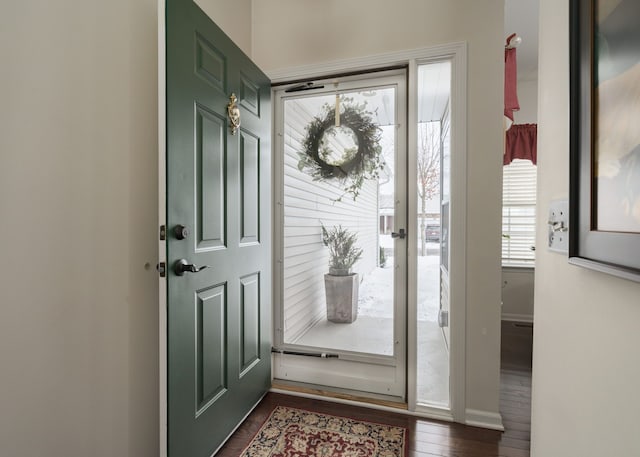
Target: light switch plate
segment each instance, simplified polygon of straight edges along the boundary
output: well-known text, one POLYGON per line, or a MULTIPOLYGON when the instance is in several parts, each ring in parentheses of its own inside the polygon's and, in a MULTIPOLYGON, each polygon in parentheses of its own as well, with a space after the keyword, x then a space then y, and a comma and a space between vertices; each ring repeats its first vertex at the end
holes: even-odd
POLYGON ((569 208, 567 199, 559 199, 550 201, 548 223, 548 249, 551 251, 568 254, 568 244, 569 234, 568 230, 569 224, 569 208))

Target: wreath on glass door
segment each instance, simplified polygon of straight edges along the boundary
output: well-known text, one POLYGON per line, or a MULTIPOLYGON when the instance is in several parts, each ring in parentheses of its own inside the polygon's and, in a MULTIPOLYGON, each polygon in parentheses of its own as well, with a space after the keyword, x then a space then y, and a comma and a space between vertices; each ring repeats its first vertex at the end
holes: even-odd
POLYGON ((345 194, 351 194, 355 201, 365 180, 378 178, 384 165, 380 143, 381 129, 373 122, 372 113, 365 111, 365 105, 346 104, 339 115, 339 126, 336 126, 335 109, 327 104, 323 108, 323 116, 315 118, 306 128, 306 134, 303 144, 304 149, 299 154, 298 169, 309 173, 314 181, 322 181, 337 180, 344 186, 345 194), (336 146, 338 137, 344 139, 350 137, 353 144, 346 147, 336 146))

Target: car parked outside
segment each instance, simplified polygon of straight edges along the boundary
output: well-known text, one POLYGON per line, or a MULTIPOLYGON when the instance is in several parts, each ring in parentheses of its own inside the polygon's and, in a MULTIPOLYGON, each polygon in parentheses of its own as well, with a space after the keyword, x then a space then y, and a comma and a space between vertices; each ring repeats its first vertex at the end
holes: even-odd
POLYGON ((426 241, 435 242, 439 242, 440 240, 440 235, 441 233, 439 224, 427 224, 425 230, 425 239, 426 241))

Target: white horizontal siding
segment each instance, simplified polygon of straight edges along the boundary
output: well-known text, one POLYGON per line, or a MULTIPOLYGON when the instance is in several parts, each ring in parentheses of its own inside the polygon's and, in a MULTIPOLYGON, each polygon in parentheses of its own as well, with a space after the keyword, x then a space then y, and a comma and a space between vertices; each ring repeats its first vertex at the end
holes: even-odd
POLYGON ((354 267, 354 271, 364 276, 376 268, 378 259, 378 186, 376 181, 367 181, 355 202, 350 195, 345 195, 339 181, 314 181, 307 172, 298 170, 299 155, 305 135, 305 128, 313 119, 313 115, 304 110, 304 100, 287 100, 285 109, 284 148, 284 199, 283 203, 284 223, 284 275, 283 295, 284 305, 284 341, 292 343, 315 323, 326 316, 324 284, 324 275, 328 270, 328 248, 322 244, 321 224, 328 228, 339 224, 358 234, 357 245, 364 250, 362 258, 354 267), (342 196, 342 201, 335 201, 342 196))

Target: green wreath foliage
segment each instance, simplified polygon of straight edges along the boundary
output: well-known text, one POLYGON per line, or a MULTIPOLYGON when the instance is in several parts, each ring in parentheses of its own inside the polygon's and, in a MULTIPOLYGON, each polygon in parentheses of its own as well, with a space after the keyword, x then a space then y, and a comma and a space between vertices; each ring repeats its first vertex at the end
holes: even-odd
MULTIPOLYGON (((385 165, 381 152, 382 148, 380 144, 382 130, 373 122, 372 113, 365 111, 365 104, 350 104, 342 104, 343 110, 340 114, 340 126, 349 129, 356 144, 355 148, 344 149, 340 163, 333 163, 328 160, 331 155, 331 149, 321 143, 325 135, 335 135, 335 109, 328 104, 323 107, 323 116, 316 117, 306 128, 306 135, 303 142, 304 150, 298 153, 299 157, 298 169, 311 175, 314 181, 323 181, 338 180, 344 187, 345 194, 351 194, 355 201, 365 181, 378 178, 385 165)), ((335 200, 340 201, 342 196, 335 200)))

